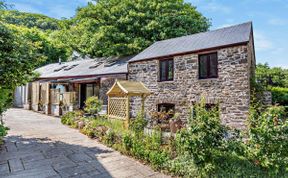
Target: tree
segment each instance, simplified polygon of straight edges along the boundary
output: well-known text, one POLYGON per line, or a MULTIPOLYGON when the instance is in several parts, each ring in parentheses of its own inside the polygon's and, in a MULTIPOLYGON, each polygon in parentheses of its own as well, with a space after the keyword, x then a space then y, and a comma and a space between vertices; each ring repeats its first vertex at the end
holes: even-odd
POLYGON ((267 63, 263 64, 262 65, 261 63, 257 65, 256 72, 256 78, 257 82, 262 84, 263 86, 268 87, 284 87, 288 88, 288 69, 284 69, 280 67, 275 67, 271 68, 267 63))
POLYGON ((286 106, 288 112, 288 69, 284 69, 280 67, 272 67, 272 68, 266 63, 264 64, 258 64, 256 70, 256 80, 259 86, 264 89, 266 90, 270 90, 272 93, 272 100, 274 104, 279 104, 285 106, 286 106))
POLYGON ((7 6, 5 2, 1 0, 0 3, 0 11, 2 9, 6 9, 7 6))
POLYGON ((5 24, 0 21, 0 88, 0 114, 7 108, 9 107, 12 101, 13 93, 16 87, 24 84, 29 81, 35 76, 34 69, 39 66, 52 60, 56 60, 60 56, 61 50, 59 50, 53 46, 44 33, 36 28, 29 28, 13 25, 5 24))
POLYGON ((42 30, 56 30, 60 29, 59 20, 45 16, 44 15, 31 13, 21 12, 14 10, 1 10, 0 13, 1 14, 0 17, 2 21, 8 23, 8 24, 12 24, 20 26, 24 26, 30 28, 35 27, 42 30))
POLYGON ((138 53, 156 41, 207 31, 210 26, 209 20, 196 10, 194 6, 181 0, 97 0, 95 4, 89 2, 87 7, 79 8, 75 18, 71 20, 72 25, 67 29, 63 30, 67 32, 63 40, 68 41, 71 47, 79 52, 93 56, 109 56, 114 55, 118 56, 129 55, 138 53))

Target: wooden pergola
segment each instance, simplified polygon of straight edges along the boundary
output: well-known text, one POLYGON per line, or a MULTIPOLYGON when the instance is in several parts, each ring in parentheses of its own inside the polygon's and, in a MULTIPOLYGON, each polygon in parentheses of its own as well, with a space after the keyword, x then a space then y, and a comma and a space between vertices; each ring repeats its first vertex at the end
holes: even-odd
POLYGON ((144 102, 147 96, 151 94, 150 90, 141 82, 125 81, 116 81, 112 87, 107 93, 108 97, 108 117, 111 118, 125 120, 128 125, 130 118, 130 98, 134 96, 139 97, 141 97, 142 106, 141 109, 141 113, 144 114, 144 102))

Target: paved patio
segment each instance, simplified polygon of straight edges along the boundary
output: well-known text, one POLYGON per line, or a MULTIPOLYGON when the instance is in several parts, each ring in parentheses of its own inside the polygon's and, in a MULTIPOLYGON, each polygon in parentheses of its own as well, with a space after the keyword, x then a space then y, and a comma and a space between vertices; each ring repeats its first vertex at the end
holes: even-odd
POLYGON ((94 140, 90 139, 77 131, 61 124, 59 118, 51 117, 30 111, 19 109, 10 109, 5 114, 4 119, 5 123, 10 129, 9 134, 5 139, 5 143, 0 150, 0 177, 15 177, 24 178, 35 177, 40 178, 45 177, 95 177, 99 178, 114 177, 135 177, 139 178, 144 177, 168 177, 160 173, 155 172, 150 168, 107 147, 94 140))

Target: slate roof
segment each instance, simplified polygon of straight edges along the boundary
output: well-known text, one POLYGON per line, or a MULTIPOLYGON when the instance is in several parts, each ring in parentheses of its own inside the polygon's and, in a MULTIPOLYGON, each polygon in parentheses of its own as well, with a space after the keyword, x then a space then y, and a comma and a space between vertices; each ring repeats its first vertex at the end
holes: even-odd
POLYGON ((133 58, 128 62, 138 61, 147 59, 151 59, 178 54, 208 49, 218 47, 248 42, 252 29, 252 22, 249 22, 241 24, 211 31, 199 33, 191 35, 170 39, 156 42, 139 54, 133 58))
POLYGON ((48 79, 57 78, 61 78, 66 77, 64 78, 72 77, 70 78, 81 77, 89 76, 106 75, 110 75, 123 73, 124 74, 128 73, 127 67, 128 63, 128 61, 134 56, 130 56, 126 57, 119 57, 121 58, 113 57, 107 57, 91 59, 92 58, 85 59, 81 58, 77 58, 79 59, 68 62, 64 62, 60 64, 58 63, 49 64, 45 66, 39 68, 35 70, 36 72, 40 73, 40 75, 39 79, 45 79, 50 78, 48 79))

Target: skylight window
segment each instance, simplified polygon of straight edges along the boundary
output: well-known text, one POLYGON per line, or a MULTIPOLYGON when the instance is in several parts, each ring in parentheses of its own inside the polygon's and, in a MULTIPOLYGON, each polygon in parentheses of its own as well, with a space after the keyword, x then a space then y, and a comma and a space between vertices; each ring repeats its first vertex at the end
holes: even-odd
POLYGON ((115 61, 109 61, 106 63, 105 63, 104 67, 109 67, 117 63, 116 59, 115 61))
POLYGON ((98 62, 95 64, 89 67, 89 69, 93 69, 98 67, 99 66, 105 62, 101 61, 99 62, 98 62))
POLYGON ((68 67, 63 70, 67 71, 70 70, 79 65, 80 64, 75 64, 73 65, 68 67))
POLYGON ((60 71, 65 68, 68 67, 67 65, 65 66, 63 66, 59 68, 54 70, 54 72, 56 72, 60 71))

